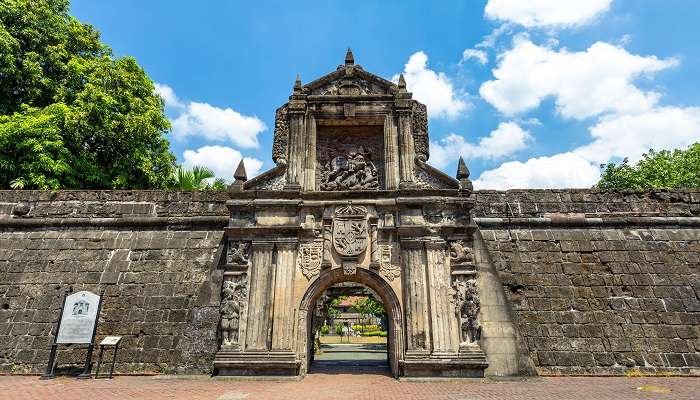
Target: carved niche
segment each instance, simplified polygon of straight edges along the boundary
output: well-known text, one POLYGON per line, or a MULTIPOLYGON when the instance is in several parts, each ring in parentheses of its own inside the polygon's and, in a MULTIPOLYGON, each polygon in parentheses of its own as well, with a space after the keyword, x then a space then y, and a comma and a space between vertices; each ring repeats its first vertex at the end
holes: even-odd
POLYGON ((236 275, 232 276, 226 276, 223 284, 220 311, 221 316, 220 323, 221 334, 222 338, 221 347, 239 347, 239 336, 241 312, 245 308, 247 301, 247 280, 245 275, 236 275))
POLYGON ((454 281, 452 286, 456 303, 456 310, 460 323, 461 346, 473 344, 479 340, 481 335, 481 326, 479 322, 478 317, 480 310, 480 301, 477 288, 476 279, 458 279, 454 281))
POLYGON ((320 273, 321 265, 323 257, 323 242, 310 242, 308 243, 301 243, 299 246, 297 262, 299 268, 307 279, 311 279, 320 273))
POLYGON ((334 248, 341 257, 357 257, 367 249, 369 239, 368 234, 367 211, 366 207, 351 205, 339 207, 336 211, 333 219, 332 240, 334 248))
POLYGON ((231 265, 238 266, 247 266, 250 261, 250 243, 246 242, 238 241, 230 241, 228 244, 226 254, 226 263, 231 265))
POLYGON ((379 246, 379 271, 380 275, 384 276, 390 282, 399 277, 400 273, 400 269, 399 265, 392 263, 392 245, 388 244, 384 244, 379 246))

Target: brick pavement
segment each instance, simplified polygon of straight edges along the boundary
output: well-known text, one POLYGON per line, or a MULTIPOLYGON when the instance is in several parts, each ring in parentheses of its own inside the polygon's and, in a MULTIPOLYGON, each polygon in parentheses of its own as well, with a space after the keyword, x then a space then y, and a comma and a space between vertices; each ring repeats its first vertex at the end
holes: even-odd
POLYGON ((0 400, 97 400, 123 399, 178 400, 300 399, 305 400, 324 399, 361 400, 396 399, 418 400, 538 399, 577 400, 598 399, 697 399, 700 391, 700 378, 599 378, 593 377, 539 378, 522 381, 493 382, 457 381, 428 382, 398 381, 388 376, 378 375, 313 373, 301 381, 251 381, 223 378, 155 376, 121 376, 111 380, 79 380, 72 378, 59 378, 45 382, 33 376, 0 376, 0 400), (668 391, 639 391, 640 386, 648 386, 668 391))

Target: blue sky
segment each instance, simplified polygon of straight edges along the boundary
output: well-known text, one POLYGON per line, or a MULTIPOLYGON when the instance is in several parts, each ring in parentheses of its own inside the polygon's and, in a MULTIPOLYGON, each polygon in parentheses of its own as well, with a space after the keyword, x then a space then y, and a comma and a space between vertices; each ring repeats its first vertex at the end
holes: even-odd
POLYGON ((453 176, 459 155, 466 159, 477 188, 591 187, 598 179, 599 164, 628 157, 634 161, 650 148, 681 148, 700 140, 700 26, 700 0, 532 0, 390 1, 269 1, 73 0, 71 11, 81 21, 95 25, 117 56, 134 56, 152 78, 166 101, 173 128, 169 138, 180 163, 207 165, 228 180, 242 156, 251 175, 273 166, 270 158, 274 110, 288 99, 297 72, 305 83, 334 70, 343 60, 346 48, 351 46, 357 63, 369 71, 392 80, 402 71, 415 98, 429 105, 432 164, 453 176))

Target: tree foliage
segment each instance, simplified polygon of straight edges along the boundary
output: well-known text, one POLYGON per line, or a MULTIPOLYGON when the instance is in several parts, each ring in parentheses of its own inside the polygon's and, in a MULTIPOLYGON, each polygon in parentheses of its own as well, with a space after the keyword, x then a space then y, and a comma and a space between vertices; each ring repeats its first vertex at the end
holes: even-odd
POLYGON ((189 170, 179 165, 173 172, 173 174, 169 188, 176 190, 186 190, 190 191, 195 190, 226 190, 226 182, 221 178, 215 178, 215 174, 208 168, 200 166, 196 166, 189 170))
POLYGON ((81 23, 68 14, 69 0, 0 0, 0 187, 52 189, 67 188, 154 188, 167 186, 174 167, 174 157, 164 136, 171 126, 163 113, 163 101, 154 91, 154 84, 132 57, 115 58, 109 47, 100 42, 98 33, 92 26, 81 23))
POLYGON ((700 188, 700 143, 695 143, 686 150, 658 151, 651 150, 646 154, 635 165, 630 165, 627 159, 618 165, 613 163, 602 166, 603 172, 597 187, 602 188, 628 188, 633 189, 656 188, 700 188))

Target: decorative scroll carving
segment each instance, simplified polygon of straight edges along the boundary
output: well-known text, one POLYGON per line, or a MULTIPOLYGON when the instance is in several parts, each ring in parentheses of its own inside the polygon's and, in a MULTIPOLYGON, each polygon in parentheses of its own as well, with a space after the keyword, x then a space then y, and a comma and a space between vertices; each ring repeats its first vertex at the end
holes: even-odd
POLYGON ((460 321, 461 345, 476 343, 480 339, 481 333, 481 326, 478 320, 478 316, 480 309, 480 300, 476 283, 476 279, 463 280, 459 279, 453 282, 454 297, 457 304, 457 313, 460 321))
POLYGON ((277 164, 287 164, 287 155, 289 132, 289 125, 287 115, 287 104, 277 109, 275 117, 275 122, 273 146, 273 151, 272 155, 273 161, 277 164))
POLYGON ((286 173, 281 174, 277 175, 265 180, 259 182, 255 187, 250 189, 261 190, 283 190, 284 186, 286 182, 286 173))
POLYGON ((249 252, 250 248, 250 244, 246 242, 236 242, 230 241, 227 248, 226 259, 227 264, 242 266, 248 266, 250 259, 249 252))
POLYGON ((430 174, 422 168, 418 167, 414 169, 414 180, 417 187, 421 189, 450 189, 455 187, 447 185, 442 179, 430 174))
POLYGON ((322 166, 321 171, 321 190, 328 191, 375 189, 379 189, 378 170, 371 160, 370 153, 360 146, 357 152, 350 152, 349 154, 337 156, 322 166))
POLYGON ((299 246, 297 261, 298 266, 304 275, 309 280, 320 273, 323 254, 323 243, 317 242, 311 242, 309 243, 301 243, 299 246))
POLYGON ((380 256, 379 254, 380 264, 379 273, 383 276, 389 281, 392 281, 400 276, 400 267, 397 265, 392 263, 392 245, 379 245, 380 256))
POLYGON ((336 210, 333 222, 333 244, 335 249, 341 256, 350 257, 354 257, 359 255, 366 250, 369 239, 368 237, 367 208, 359 206, 350 205, 341 207, 336 210))
POLYGON ((471 248, 464 243, 466 242, 459 240, 461 241, 455 241, 450 243, 450 263, 452 267, 469 266, 474 266, 474 259, 473 252, 471 248))
POLYGON ((347 78, 335 80, 313 91, 312 94, 325 95, 353 95, 355 96, 360 95, 383 94, 387 91, 363 79, 357 78, 347 78))
POLYGON ((414 141, 414 146, 416 154, 416 158, 419 163, 425 163, 429 157, 428 119, 426 105, 418 102, 414 102, 412 124, 412 130, 414 141))
POLYGON ((221 317, 220 324, 222 339, 222 347, 239 347, 239 331, 241 310, 244 308, 247 301, 247 295, 246 278, 244 274, 230 278, 226 277, 223 283, 222 298, 220 308, 221 317))

